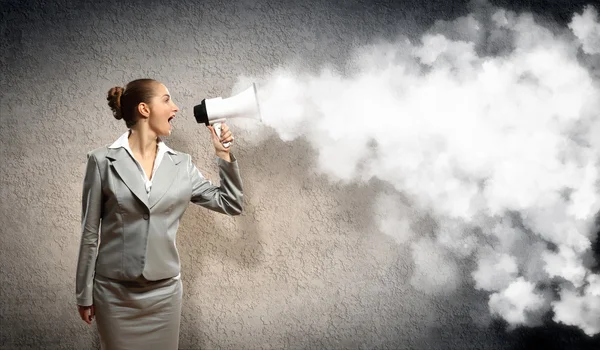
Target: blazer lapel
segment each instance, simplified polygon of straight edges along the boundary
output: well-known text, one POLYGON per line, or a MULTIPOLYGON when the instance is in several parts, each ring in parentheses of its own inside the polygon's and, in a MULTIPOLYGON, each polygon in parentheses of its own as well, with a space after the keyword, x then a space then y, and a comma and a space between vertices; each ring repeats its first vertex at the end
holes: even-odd
POLYGON ((134 161, 125 149, 121 148, 110 148, 106 156, 111 160, 110 164, 116 171, 122 180, 135 196, 148 207, 148 195, 146 191, 139 171, 134 161))
POLYGON ((177 175, 180 167, 176 165, 179 164, 181 160, 179 155, 166 152, 164 155, 160 164, 154 175, 152 182, 152 189, 151 189, 148 203, 150 208, 154 207, 156 204, 164 195, 169 189, 177 175))

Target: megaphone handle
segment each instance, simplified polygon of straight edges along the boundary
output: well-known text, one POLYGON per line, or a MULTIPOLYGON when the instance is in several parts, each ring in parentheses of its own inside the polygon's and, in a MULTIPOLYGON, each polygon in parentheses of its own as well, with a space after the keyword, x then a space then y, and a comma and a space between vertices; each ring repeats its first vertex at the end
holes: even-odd
MULTIPOLYGON (((214 128, 216 133, 219 138, 221 137, 221 122, 216 122, 213 124, 213 128, 214 128)), ((229 148, 231 144, 230 142, 226 142, 222 144, 225 148, 229 148)))

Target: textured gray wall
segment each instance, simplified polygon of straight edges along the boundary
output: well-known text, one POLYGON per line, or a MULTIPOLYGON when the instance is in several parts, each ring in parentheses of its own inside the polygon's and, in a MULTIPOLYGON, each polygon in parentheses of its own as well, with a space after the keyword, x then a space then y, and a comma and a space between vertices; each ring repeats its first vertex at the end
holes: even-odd
MULTIPOLYGON (((223 4, 219 1, 110 1, 80 1, 2 1, 0 36, 1 81, 1 167, 0 344, 1 349, 93 349, 99 345, 95 330, 78 319, 74 295, 74 272, 79 240, 80 198, 86 151, 113 141, 126 127, 112 118, 104 96, 109 88, 139 77, 152 77, 166 83, 181 110, 174 134, 167 141, 172 148, 191 153, 198 167, 209 178, 216 179, 216 168, 206 129, 194 122, 190 108, 204 97, 227 95, 240 75, 260 75, 291 61, 309 71, 342 62, 353 47, 400 34, 413 35, 436 19, 453 18, 468 10, 464 2, 412 1, 401 4, 393 1, 239 1, 223 4)), ((592 341, 578 331, 552 326, 506 332, 500 323, 486 323, 486 298, 468 287, 450 296, 431 297, 414 290, 408 282, 413 268, 409 250, 378 231, 371 218, 363 214, 370 208, 376 193, 390 190, 378 181, 361 186, 332 184, 311 169, 314 154, 303 140, 286 143, 273 139, 259 145, 247 144, 241 136, 235 145, 246 187, 246 212, 240 217, 228 218, 191 205, 183 218, 178 238, 185 294, 180 349, 211 349, 306 348, 491 349, 524 348, 531 344, 560 348, 592 348, 592 341)))

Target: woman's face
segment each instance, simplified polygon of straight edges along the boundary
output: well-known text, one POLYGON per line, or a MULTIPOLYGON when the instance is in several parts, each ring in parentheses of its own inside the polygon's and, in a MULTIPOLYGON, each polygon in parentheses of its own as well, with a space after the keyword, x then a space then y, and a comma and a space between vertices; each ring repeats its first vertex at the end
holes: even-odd
POLYGON ((172 100, 168 90, 163 84, 156 84, 156 92, 150 104, 150 114, 148 122, 151 129, 159 136, 169 136, 172 130, 172 126, 170 122, 175 116, 176 112, 178 112, 178 108, 172 100))

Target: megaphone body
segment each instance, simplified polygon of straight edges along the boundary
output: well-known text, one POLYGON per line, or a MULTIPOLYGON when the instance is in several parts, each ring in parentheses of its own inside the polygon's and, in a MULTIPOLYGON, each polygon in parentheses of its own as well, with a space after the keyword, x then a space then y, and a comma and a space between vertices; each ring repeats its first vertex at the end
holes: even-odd
MULTIPOLYGON (((249 88, 234 96, 224 99, 219 97, 202 100, 200 104, 194 107, 194 116, 197 122, 213 126, 218 137, 221 137, 221 123, 227 119, 236 118, 252 118, 260 121, 261 119, 255 84, 254 83, 249 88)), ((223 143, 224 147, 229 147, 230 143, 223 143)))

